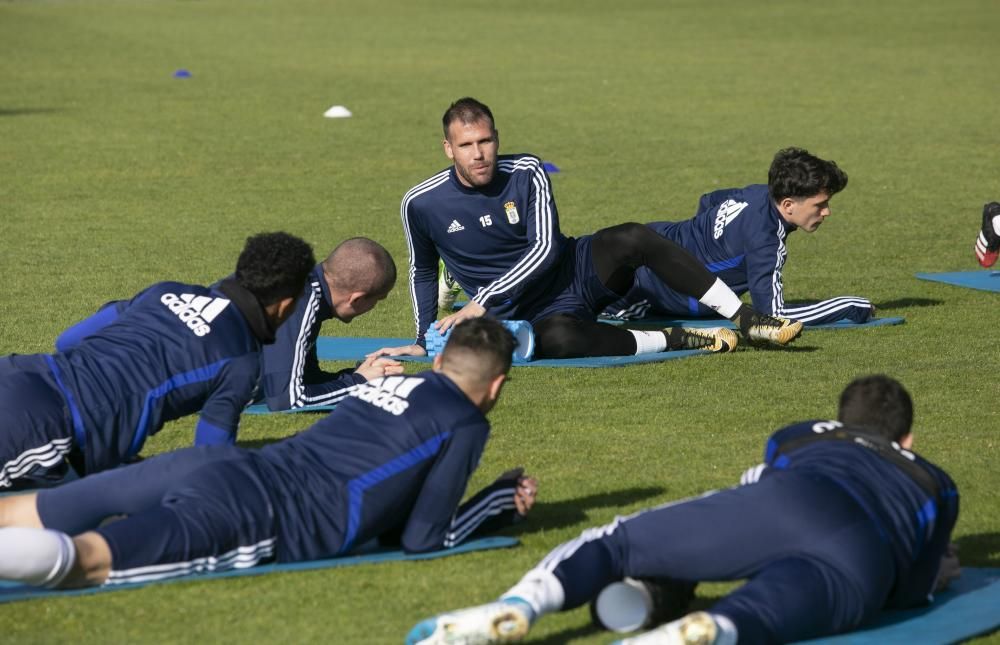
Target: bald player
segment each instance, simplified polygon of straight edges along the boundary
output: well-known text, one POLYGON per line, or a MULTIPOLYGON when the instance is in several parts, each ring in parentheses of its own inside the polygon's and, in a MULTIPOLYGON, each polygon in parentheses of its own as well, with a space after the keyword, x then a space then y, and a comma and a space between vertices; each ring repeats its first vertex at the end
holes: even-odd
MULTIPOLYGON (((290 318, 278 330, 272 343, 264 345, 261 361, 261 392, 257 395, 263 397, 269 409, 276 411, 310 406, 335 404, 346 395, 350 387, 377 377, 402 373, 402 368, 396 360, 369 358, 357 368, 330 373, 320 369, 316 346, 323 322, 334 318, 346 324, 374 308, 393 288, 396 278, 396 267, 391 255, 378 243, 363 236, 345 240, 311 271, 290 318)), ((57 351, 65 351, 112 322, 126 309, 130 301, 114 301, 106 305, 94 315, 66 330, 56 341, 57 351)))

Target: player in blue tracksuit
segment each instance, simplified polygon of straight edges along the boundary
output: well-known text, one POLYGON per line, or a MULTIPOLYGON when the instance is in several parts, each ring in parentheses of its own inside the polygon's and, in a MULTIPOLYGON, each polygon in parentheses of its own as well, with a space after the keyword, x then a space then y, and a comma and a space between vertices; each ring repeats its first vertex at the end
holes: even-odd
POLYGON ((372 309, 388 295, 395 283, 396 268, 391 256, 385 248, 368 238, 359 237, 346 240, 336 247, 325 260, 313 269, 291 317, 277 332, 275 342, 264 347, 262 358, 261 390, 270 410, 286 410, 305 406, 334 404, 346 397, 352 386, 377 377, 402 373, 402 367, 398 362, 381 358, 369 358, 357 368, 328 373, 320 368, 315 346, 324 321, 334 319, 347 323, 372 309))
POLYGON ((11 486, 14 481, 51 468, 57 475, 68 457, 86 475, 127 462, 138 454, 146 439, 169 421, 200 411, 195 438, 196 445, 234 442, 241 410, 252 397, 258 378, 261 346, 274 340, 275 330, 292 311, 295 299, 315 261, 309 245, 283 232, 250 237, 238 260, 235 276, 212 288, 173 282, 154 283, 123 306, 111 305, 101 312, 115 311, 115 318, 68 350, 50 355, 13 355, 0 359, 0 413, 7 421, 7 429, 0 437, 0 488, 11 486))
MULTIPOLYGON (((829 200, 847 185, 847 175, 833 162, 820 159, 801 149, 788 148, 776 154, 769 170, 768 184, 713 191, 701 196, 695 218, 679 222, 654 222, 647 225, 655 232, 687 249, 737 294, 750 293, 754 308, 763 312, 813 325, 846 320, 860 323, 870 319, 874 310, 869 300, 852 295, 806 304, 787 305, 784 301, 782 271, 787 256, 786 241, 788 234, 798 229, 813 233, 830 213, 829 200)), ((695 300, 666 286, 645 268, 636 273, 635 285, 626 296, 606 308, 606 314, 621 319, 680 316, 701 317, 716 314, 695 300)))
POLYGON ((646 267, 661 280, 729 319, 734 319, 746 338, 787 344, 802 327, 756 313, 684 249, 637 223, 620 224, 574 240, 561 234, 551 185, 539 159, 531 155, 498 155, 499 138, 489 108, 472 97, 458 100, 444 113, 444 151, 454 164, 414 187, 402 199, 401 214, 410 256, 409 280, 416 325, 416 344, 384 353, 424 355, 424 335, 432 323, 442 332, 459 320, 488 314, 499 319, 526 319, 534 325, 537 356, 548 357, 637 354, 707 344, 720 350, 718 339, 699 332, 630 330, 596 323, 596 316, 604 307, 628 292, 638 267, 646 267), (471 300, 463 309, 436 322, 439 258, 471 300))
POLYGON ((489 626, 510 637, 525 635, 530 622, 545 614, 580 606, 619 586, 624 578, 670 580, 691 583, 749 578, 749 582, 718 601, 707 613, 696 613, 626 643, 765 643, 798 641, 855 629, 885 607, 902 608, 929 603, 949 552, 949 539, 959 511, 957 488, 945 472, 911 452, 912 404, 901 384, 881 375, 854 380, 842 393, 838 421, 807 421, 778 430, 767 443, 764 466, 753 469, 746 485, 647 510, 586 531, 578 538, 556 548, 496 603, 443 615, 420 624, 411 633, 410 643, 441 643, 443 633, 481 643, 496 642, 489 626), (682 640, 698 631, 703 639, 682 640))
POLYGON ((358 385, 334 412, 304 432, 256 451, 230 446, 192 447, 42 492, 0 500, 0 516, 19 528, 0 529, 0 578, 63 587, 145 581, 204 571, 247 567, 263 561, 287 562, 337 556, 379 537, 395 542, 411 553, 453 547, 477 531, 517 520, 533 505, 537 481, 518 472, 506 474, 460 506, 467 482, 477 465, 490 433, 486 415, 496 402, 510 365, 514 339, 497 321, 482 319, 457 325, 445 350, 435 358, 433 370, 410 376, 389 376, 358 385), (129 517, 97 528, 104 518, 122 513, 129 517))
MULTIPOLYGON (((313 268, 289 318, 276 332, 274 342, 264 345, 261 357, 261 386, 258 394, 271 410, 287 410, 305 406, 335 404, 346 395, 351 387, 375 377, 402 373, 402 368, 397 361, 373 358, 367 360, 357 368, 328 373, 321 368, 317 357, 316 344, 323 322, 333 319, 346 323, 369 311, 388 295, 395 283, 396 275, 395 264, 387 250, 376 242, 363 236, 346 240, 336 247, 324 261, 313 268)), ((55 342, 57 351, 66 351, 117 319, 128 306, 130 301, 115 301, 106 304, 97 313, 64 331, 55 342)))

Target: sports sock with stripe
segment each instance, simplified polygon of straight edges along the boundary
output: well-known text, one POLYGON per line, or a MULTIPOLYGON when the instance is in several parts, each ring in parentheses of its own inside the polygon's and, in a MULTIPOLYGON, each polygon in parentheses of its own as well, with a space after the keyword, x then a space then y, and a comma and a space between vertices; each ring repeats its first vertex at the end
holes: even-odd
POLYGON ((20 581, 29 585, 56 588, 72 568, 76 559, 76 551, 72 538, 65 533, 48 529, 17 527, 0 528, 0 579, 20 581))

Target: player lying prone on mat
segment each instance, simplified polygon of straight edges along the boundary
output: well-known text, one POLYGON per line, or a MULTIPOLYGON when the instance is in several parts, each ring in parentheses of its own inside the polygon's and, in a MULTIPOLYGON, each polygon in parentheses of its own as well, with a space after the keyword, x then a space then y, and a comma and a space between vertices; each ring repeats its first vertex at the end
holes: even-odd
MULTIPOLYGON (((902 608, 928 604, 935 589, 958 575, 958 563, 948 545, 958 512, 958 495, 954 483, 941 469, 911 452, 912 402, 900 383, 882 375, 854 380, 842 393, 837 421, 806 421, 779 430, 768 440, 763 464, 744 474, 743 485, 617 518, 608 526, 584 531, 580 537, 555 549, 495 603, 440 615, 417 624, 406 642, 423 645, 456 642, 494 643, 516 641, 526 634, 531 623, 547 613, 571 609, 597 599, 596 615, 603 624, 626 632, 647 625, 647 617, 629 609, 643 608, 646 583, 690 593, 698 581, 751 579, 705 612, 694 613, 625 642, 640 644, 785 643, 853 630, 887 607, 902 608)), ((686 601, 674 609, 686 611, 686 601)))
MULTIPOLYGON (((347 395, 350 387, 377 377, 402 373, 402 368, 397 361, 374 358, 365 361, 356 368, 329 373, 321 369, 317 357, 316 342, 324 322, 333 319, 346 323, 370 311, 389 294, 396 281, 396 266, 389 252, 375 241, 361 236, 342 241, 323 261, 312 268, 288 318, 274 333, 273 341, 262 346, 260 354, 261 370, 260 393, 269 409, 274 411, 321 405, 332 405, 347 395)), ((84 339, 97 333, 120 318, 135 299, 109 302, 93 315, 64 331, 56 341, 56 351, 65 352, 79 345, 84 339)), ((177 316, 197 316, 206 305, 202 299, 190 299, 177 305, 177 316)))
POLYGON ((59 479, 67 472, 67 458, 80 475, 96 473, 129 461, 138 454, 148 437, 160 431, 166 422, 200 411, 195 432, 195 445, 234 443, 242 410, 257 386, 262 347, 275 339, 275 332, 292 311, 315 260, 311 247, 299 238, 283 233, 268 233, 249 237, 238 259, 234 276, 212 287, 172 282, 159 282, 138 293, 119 316, 113 306, 100 311, 104 327, 76 345, 58 353, 0 357, 0 416, 6 423, 0 438, 0 489, 34 477, 59 479))
POLYGON ((124 583, 250 566, 272 560, 281 563, 326 558, 343 554, 375 538, 394 536, 408 552, 431 551, 455 546, 472 534, 520 520, 533 506, 538 482, 517 472, 506 473, 462 505, 458 505, 489 436, 488 414, 500 395, 511 361, 514 339, 497 321, 481 319, 459 324, 445 350, 435 358, 432 370, 411 376, 389 376, 361 385, 328 416, 302 433, 255 451, 229 446, 191 447, 38 493, 0 499, 0 578, 41 586, 62 588, 124 583), (117 515, 128 516, 97 528, 105 518, 117 515))

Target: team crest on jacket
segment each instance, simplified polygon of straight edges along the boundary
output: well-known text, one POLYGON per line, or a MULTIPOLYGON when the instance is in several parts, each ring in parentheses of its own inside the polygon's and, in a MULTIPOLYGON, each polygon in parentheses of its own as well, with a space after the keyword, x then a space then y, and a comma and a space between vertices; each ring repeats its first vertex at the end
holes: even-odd
POLYGON ((516 205, 514 201, 507 201, 504 205, 506 216, 510 224, 517 224, 520 220, 516 205))

